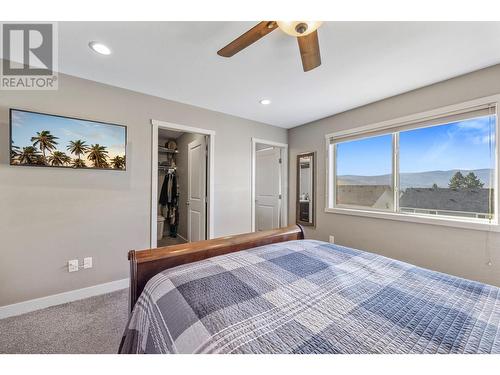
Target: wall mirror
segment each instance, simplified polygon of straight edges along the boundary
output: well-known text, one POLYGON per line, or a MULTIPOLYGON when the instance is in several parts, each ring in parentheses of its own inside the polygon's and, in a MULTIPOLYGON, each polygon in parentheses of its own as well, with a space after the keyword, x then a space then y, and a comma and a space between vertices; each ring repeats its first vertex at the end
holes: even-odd
POLYGON ((315 226, 315 152, 310 152, 297 155, 297 190, 296 203, 296 222, 301 225, 308 226, 315 226))

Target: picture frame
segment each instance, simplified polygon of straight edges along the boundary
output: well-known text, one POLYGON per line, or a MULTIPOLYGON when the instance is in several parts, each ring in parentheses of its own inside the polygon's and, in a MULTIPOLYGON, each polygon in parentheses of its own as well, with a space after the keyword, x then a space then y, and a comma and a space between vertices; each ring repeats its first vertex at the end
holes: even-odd
POLYGON ((20 166, 96 170, 105 170, 126 171, 127 133, 127 127, 120 124, 38 112, 14 108, 9 109, 9 158, 11 166, 20 166))

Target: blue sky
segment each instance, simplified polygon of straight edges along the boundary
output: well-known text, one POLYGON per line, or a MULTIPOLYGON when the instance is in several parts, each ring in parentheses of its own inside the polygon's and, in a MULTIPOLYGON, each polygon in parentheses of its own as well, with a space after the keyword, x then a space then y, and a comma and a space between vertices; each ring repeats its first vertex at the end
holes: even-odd
POLYGON ((120 126, 114 126, 107 124, 82 120, 64 118, 41 114, 18 111, 12 111, 12 138, 15 146, 23 147, 32 145, 31 137, 36 135, 36 132, 47 130, 58 138, 57 150, 70 154, 66 148, 70 141, 80 139, 85 141, 89 145, 98 143, 107 147, 111 158, 117 155, 121 156, 125 155, 125 128, 120 126))
MULTIPOLYGON (((489 146, 490 139, 494 140, 494 133, 490 134, 490 129, 494 129, 495 119, 494 115, 437 126, 409 131, 400 133, 400 173, 406 173, 441 170, 461 169, 465 170, 489 168, 494 168, 489 146)), ((356 175, 371 176, 389 174, 392 170, 392 135, 386 135, 337 144, 337 175, 356 175)))

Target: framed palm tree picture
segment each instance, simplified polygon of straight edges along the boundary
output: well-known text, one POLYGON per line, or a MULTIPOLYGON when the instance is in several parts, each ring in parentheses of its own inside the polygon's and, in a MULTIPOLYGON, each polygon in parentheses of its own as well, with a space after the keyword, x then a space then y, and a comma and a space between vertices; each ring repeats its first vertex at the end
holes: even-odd
POLYGON ((127 132, 126 126, 114 124, 15 109, 10 109, 10 165, 22 166, 53 167, 80 169, 97 169, 126 170, 126 154, 127 132))

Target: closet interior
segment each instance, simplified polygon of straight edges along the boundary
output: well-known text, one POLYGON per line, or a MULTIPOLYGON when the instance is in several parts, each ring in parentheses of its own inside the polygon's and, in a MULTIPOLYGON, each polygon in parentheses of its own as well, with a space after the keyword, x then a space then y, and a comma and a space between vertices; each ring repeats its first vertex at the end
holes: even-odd
POLYGON ((200 239, 193 235, 194 229, 199 226, 198 212, 196 209, 198 196, 205 198, 206 194, 206 167, 200 168, 200 152, 204 152, 201 157, 205 158, 205 135, 183 132, 165 129, 159 129, 158 134, 158 191, 157 246, 160 247, 183 243, 200 239), (202 144, 204 147, 195 147, 202 144))

